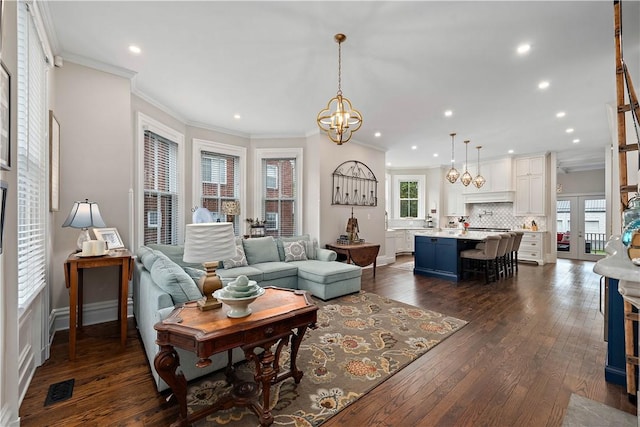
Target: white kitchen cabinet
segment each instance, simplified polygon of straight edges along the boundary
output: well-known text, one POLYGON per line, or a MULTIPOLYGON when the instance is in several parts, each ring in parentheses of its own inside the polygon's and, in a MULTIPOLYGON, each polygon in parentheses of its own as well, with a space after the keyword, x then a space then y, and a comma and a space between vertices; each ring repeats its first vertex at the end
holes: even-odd
POLYGON ((545 192, 545 156, 538 156, 536 157, 520 158, 516 160, 516 194, 514 206, 514 212, 516 216, 532 216, 530 215, 542 216, 546 215, 545 192))
POLYGON ((404 230, 396 230, 394 231, 395 235, 395 249, 396 253, 398 253, 407 252, 408 250, 406 243, 405 233, 404 230))
POLYGON ((546 238, 545 239, 547 233, 539 231, 525 231, 522 238, 518 252, 518 260, 531 261, 535 262, 539 265, 544 265, 544 258, 546 238))
POLYGON ((445 205, 445 209, 444 216, 465 216, 466 214, 465 198, 463 191, 464 186, 458 182, 452 184, 445 180, 443 184, 443 189, 445 205))
POLYGON ((395 234, 395 252, 398 253, 408 252, 413 253, 415 250, 415 237, 416 233, 423 233, 427 229, 421 228, 415 229, 394 230, 395 234))

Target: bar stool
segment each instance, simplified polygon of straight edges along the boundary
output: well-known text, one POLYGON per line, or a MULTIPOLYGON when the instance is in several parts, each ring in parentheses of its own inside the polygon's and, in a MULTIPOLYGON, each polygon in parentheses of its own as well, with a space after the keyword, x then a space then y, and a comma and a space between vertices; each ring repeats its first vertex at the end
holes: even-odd
POLYGON ((514 241, 511 253, 511 257, 512 267, 513 271, 516 272, 518 271, 518 252, 522 239, 524 232, 520 231, 515 231, 512 233, 515 233, 514 241))
POLYGON ((507 276, 506 257, 507 252, 507 248, 511 245, 511 241, 513 240, 513 236, 509 233, 501 233, 500 235, 501 239, 498 247, 496 259, 496 275, 498 278, 507 276))
POLYGON ((462 276, 464 277, 465 273, 484 273, 485 279, 485 283, 489 283, 490 281, 497 280, 497 270, 494 264, 496 263, 498 248, 501 240, 501 237, 497 235, 487 237, 482 249, 470 249, 461 251, 460 255, 462 262, 462 276))
POLYGON ((512 254, 513 246, 515 241, 516 235, 514 232, 507 232, 511 236, 507 245, 506 252, 504 258, 505 274, 512 278, 514 270, 513 271, 512 254))

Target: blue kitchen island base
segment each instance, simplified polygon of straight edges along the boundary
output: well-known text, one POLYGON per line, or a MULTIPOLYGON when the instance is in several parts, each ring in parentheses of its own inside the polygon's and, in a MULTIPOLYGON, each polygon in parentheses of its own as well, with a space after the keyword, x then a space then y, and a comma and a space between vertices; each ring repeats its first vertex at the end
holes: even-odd
POLYGON ((418 274, 456 282, 462 278, 461 260, 459 255, 462 250, 473 248, 481 239, 465 238, 464 236, 450 237, 443 237, 431 235, 416 235, 415 238, 414 274, 418 274))

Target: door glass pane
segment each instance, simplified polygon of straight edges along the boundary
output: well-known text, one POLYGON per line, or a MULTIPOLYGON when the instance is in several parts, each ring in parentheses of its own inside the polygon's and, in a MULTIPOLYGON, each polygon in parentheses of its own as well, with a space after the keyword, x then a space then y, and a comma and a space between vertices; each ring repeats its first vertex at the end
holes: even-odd
POLYGON ((557 207, 556 211, 557 217, 557 251, 562 252, 570 252, 570 227, 571 205, 569 200, 557 200, 557 207))
POLYGON ((584 248, 579 248, 587 254, 603 255, 606 241, 606 201, 602 198, 585 198, 584 203, 584 236, 585 244, 584 248))

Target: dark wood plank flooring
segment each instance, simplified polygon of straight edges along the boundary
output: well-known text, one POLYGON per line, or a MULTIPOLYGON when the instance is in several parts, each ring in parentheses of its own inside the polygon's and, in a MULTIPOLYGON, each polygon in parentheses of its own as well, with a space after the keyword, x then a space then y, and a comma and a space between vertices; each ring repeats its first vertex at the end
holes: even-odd
MULTIPOLYGON (((468 325, 327 422, 325 426, 560 426, 572 392, 633 414, 637 408, 628 401, 626 388, 604 382, 604 365, 607 344, 603 341, 603 317, 599 312, 599 276, 592 272, 593 263, 561 260, 541 267, 522 264, 516 277, 487 285, 481 281, 468 281, 455 285, 450 282, 413 275, 410 271, 388 266, 378 267, 375 279, 371 269, 364 269, 362 289, 401 301, 470 321, 468 325)), ((68 333, 56 333, 49 360, 37 370, 21 406, 21 426, 167 426, 177 418, 176 406, 166 403, 167 393, 157 393, 132 319, 125 352, 119 349, 117 324, 113 322, 84 328, 79 337, 76 362, 68 362, 68 333), (75 378, 75 388, 71 399, 44 408, 44 403, 49 384, 75 378)), ((399 258, 397 264, 412 259, 406 256, 399 258)))

